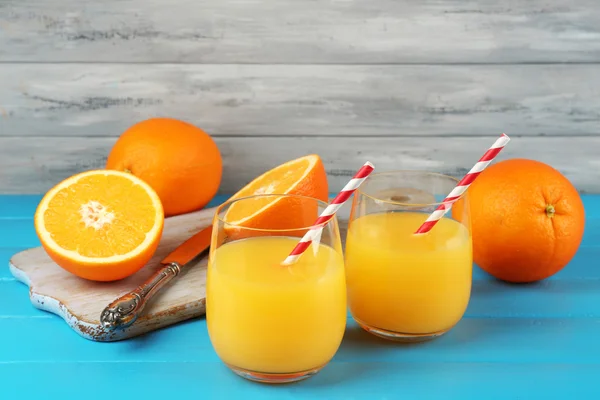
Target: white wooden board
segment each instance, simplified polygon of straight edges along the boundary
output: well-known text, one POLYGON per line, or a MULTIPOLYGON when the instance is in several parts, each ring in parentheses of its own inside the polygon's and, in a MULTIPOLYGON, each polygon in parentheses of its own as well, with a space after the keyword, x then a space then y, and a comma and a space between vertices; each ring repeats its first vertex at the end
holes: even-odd
POLYGON ((568 65, 300 65, 63 64, 0 64, 0 136, 118 136, 131 125, 146 118, 162 116, 184 119, 204 129, 213 136, 441 136, 474 136, 489 135, 501 130, 517 135, 596 135, 600 133, 599 95, 600 69, 596 64, 568 65))
POLYGON ((218 141, 226 162, 222 193, 229 192, 276 163, 304 153, 319 152, 324 158, 334 188, 339 188, 364 153, 369 155, 384 168, 425 168, 453 174, 464 172, 493 135, 504 130, 514 139, 526 136, 513 154, 543 160, 563 171, 583 192, 600 192, 599 168, 596 155, 600 133, 600 8, 596 0, 508 0, 500 2, 492 0, 356 0, 350 1, 240 0, 105 0, 1 0, 0 11, 0 193, 41 193, 72 172, 103 165, 109 142, 138 120, 156 116, 168 116, 187 120, 207 130, 218 141))
MULTIPOLYGON (((447 138, 425 137, 336 137, 218 137, 216 141, 223 156, 223 175, 220 194, 231 194, 260 174, 288 160, 314 152, 321 156, 329 176, 330 192, 339 191, 366 160, 374 163, 378 171, 401 169, 421 169, 462 177, 499 135, 502 124, 488 128, 499 132, 483 137, 453 137, 447 138)), ((116 138, 96 137, 92 138, 72 137, 34 137, 29 139, 0 137, 0 194, 43 193, 63 179, 77 172, 93 168, 103 168, 109 150, 116 138)), ((579 136, 567 137, 522 137, 506 130, 512 141, 500 154, 496 160, 518 157, 531 158, 548 163, 559 170, 583 192, 600 193, 600 160, 597 155, 600 148, 600 137, 579 136)))
POLYGON ((0 61, 239 63, 347 63, 369 64, 392 63, 447 63, 576 62, 600 61, 600 9, 596 0, 475 0, 351 0, 251 0, 176 0, 1 0, 0 5, 0 61))

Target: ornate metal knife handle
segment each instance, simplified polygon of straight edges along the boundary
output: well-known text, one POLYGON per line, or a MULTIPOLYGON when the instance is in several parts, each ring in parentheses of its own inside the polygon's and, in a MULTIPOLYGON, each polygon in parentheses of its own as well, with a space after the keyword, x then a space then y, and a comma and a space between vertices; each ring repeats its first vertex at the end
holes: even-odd
POLYGON ((109 304, 102 312, 100 318, 100 322, 104 328, 112 330, 118 328, 123 328, 131 325, 137 319, 147 302, 166 284, 178 275, 181 271, 181 265, 175 262, 172 262, 159 270, 154 274, 145 282, 134 290, 120 297, 109 304))

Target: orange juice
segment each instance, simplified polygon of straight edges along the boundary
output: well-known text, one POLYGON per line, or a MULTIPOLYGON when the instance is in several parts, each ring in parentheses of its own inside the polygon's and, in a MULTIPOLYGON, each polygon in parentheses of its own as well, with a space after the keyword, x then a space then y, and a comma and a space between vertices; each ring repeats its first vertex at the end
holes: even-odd
POLYGON ((351 222, 346 241, 346 264, 349 306, 353 316, 361 325, 378 330, 411 335, 442 333, 453 327, 462 317, 467 307, 470 296, 472 275, 472 248, 470 232, 463 224, 448 218, 442 218, 430 232, 419 236, 413 234, 429 215, 415 212, 395 212, 363 215, 351 222))
POLYGON ((216 352, 224 362, 235 369, 266 373, 293 373, 323 367, 334 356, 341 342, 346 324, 346 295, 344 265, 341 250, 320 244, 315 255, 312 244, 294 265, 282 267, 281 263, 298 242, 299 238, 263 236, 229 242, 211 252, 208 270, 207 291, 207 322, 210 339, 216 352))

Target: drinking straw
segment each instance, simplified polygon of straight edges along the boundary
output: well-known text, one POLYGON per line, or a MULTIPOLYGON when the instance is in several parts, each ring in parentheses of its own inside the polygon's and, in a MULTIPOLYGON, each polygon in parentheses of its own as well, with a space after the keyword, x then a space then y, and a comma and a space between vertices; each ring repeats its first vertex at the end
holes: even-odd
POLYGON ((366 179, 370 173, 374 170, 373 164, 367 161, 356 173, 353 177, 337 195, 320 215, 292 251, 287 258, 283 261, 283 265, 289 265, 295 262, 306 249, 308 248, 315 238, 319 237, 325 225, 341 207, 355 191, 366 179))
POLYGON ((436 209, 418 229, 414 234, 423 234, 431 230, 434 225, 450 210, 453 205, 467 189, 470 185, 501 151, 511 139, 503 133, 463 178, 436 209))

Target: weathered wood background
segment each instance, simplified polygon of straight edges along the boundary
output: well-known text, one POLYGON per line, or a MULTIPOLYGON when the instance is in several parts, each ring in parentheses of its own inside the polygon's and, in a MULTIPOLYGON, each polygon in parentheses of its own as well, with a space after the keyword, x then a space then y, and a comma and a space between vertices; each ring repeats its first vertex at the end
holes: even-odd
POLYGON ((288 159, 315 151, 323 156, 334 189, 339 189, 355 169, 368 159, 380 169, 419 168, 459 175, 465 172, 502 131, 514 138, 499 158, 525 157, 538 159, 559 168, 582 192, 600 192, 600 9, 599 0, 507 0, 437 1, 415 0, 174 0, 0 0, 0 193, 41 193, 74 172, 103 166, 109 149, 125 128, 142 119, 159 115, 181 118, 200 126, 215 137, 224 158, 224 174, 221 192, 233 192, 256 175, 288 159))

